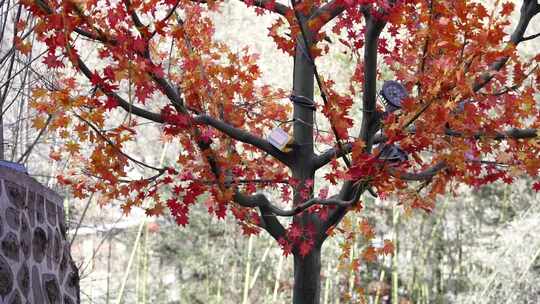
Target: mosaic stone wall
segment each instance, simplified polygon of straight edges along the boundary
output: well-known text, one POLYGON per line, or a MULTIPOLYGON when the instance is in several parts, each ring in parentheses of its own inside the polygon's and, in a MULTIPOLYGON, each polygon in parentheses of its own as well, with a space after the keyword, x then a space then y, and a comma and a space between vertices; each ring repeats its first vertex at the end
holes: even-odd
POLYGON ((16 304, 21 303, 43 304, 48 303, 79 303, 79 281, 78 272, 72 260, 69 249, 69 244, 66 240, 66 229, 61 197, 26 174, 0 166, 0 303, 16 304))

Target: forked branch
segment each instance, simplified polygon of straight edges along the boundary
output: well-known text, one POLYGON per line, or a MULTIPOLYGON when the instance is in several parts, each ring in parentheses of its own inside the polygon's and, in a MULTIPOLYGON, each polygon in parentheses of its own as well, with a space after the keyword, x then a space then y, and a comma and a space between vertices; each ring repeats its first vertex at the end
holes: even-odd
POLYGON ((432 179, 436 174, 446 168, 447 168, 446 162, 442 161, 437 163, 431 167, 426 169, 419 172, 414 172, 416 173, 404 171, 389 167, 386 170, 393 176, 400 179, 410 181, 424 181, 432 179))
MULTIPOLYGON (((523 0, 520 12, 520 17, 517 25, 514 31, 511 35, 509 44, 516 46, 521 42, 528 40, 529 36, 524 41, 524 35, 529 25, 532 18, 536 15, 540 13, 540 4, 535 0, 523 0)), ((480 77, 480 78, 475 84, 473 88, 474 92, 478 92, 494 78, 497 72, 501 70, 511 57, 506 56, 501 58, 500 58, 494 62, 489 66, 489 70, 480 77)))
POLYGON ((313 198, 308 200, 303 203, 296 206, 290 209, 283 209, 272 204, 264 194, 244 195, 237 191, 234 197, 235 201, 240 205, 244 207, 263 207, 267 208, 270 212, 276 215, 285 217, 294 216, 302 212, 311 207, 316 205, 325 206, 330 206, 349 207, 355 201, 351 200, 347 201, 336 198, 323 199, 319 198, 313 198))

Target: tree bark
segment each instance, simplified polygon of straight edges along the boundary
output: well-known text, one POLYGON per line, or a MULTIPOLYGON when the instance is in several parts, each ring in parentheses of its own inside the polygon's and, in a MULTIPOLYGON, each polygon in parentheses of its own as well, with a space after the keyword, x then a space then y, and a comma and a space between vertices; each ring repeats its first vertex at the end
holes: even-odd
MULTIPOLYGON (((294 191, 293 205, 296 206, 313 197, 313 188, 306 190, 307 180, 313 180, 315 172, 314 163, 314 132, 313 128, 314 120, 314 108, 305 105, 313 102, 314 94, 314 67, 308 54, 312 39, 310 31, 304 26, 306 37, 299 35, 297 39, 296 50, 294 61, 293 86, 293 94, 302 99, 302 103, 295 102, 293 106, 293 135, 295 144, 294 151, 294 160, 291 167, 293 177, 300 183, 294 191), (305 190, 309 191, 309 198, 305 197, 305 190), (304 195, 301 194, 303 188, 304 195)), ((293 304, 320 304, 320 280, 321 260, 320 245, 316 243, 307 256, 301 257, 298 248, 294 251, 294 273, 293 304)), ((317 217, 311 214, 303 213, 293 217, 293 222, 297 223, 304 228, 308 225, 312 225, 320 230, 320 223, 317 217)), ((307 19, 305 15, 299 14, 299 21, 304 25, 307 19)))
POLYGON ((294 254, 294 279, 293 300, 293 304, 320 304, 320 282, 321 260, 321 247, 317 247, 312 249, 307 256, 303 257, 298 254, 294 254))

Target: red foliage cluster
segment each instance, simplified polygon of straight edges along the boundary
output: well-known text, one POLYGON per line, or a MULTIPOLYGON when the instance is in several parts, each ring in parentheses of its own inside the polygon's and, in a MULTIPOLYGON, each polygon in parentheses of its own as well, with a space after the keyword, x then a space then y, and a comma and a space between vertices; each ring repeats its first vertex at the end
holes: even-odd
MULTIPOLYGON (((538 179, 540 147, 536 131, 540 126, 540 113, 536 97, 540 89, 540 54, 530 58, 518 55, 516 45, 533 38, 522 36, 528 22, 521 22, 507 43, 505 34, 514 5, 508 1, 490 11, 477 2, 461 0, 428 2, 415 0, 398 1, 376 0, 295 1, 293 7, 272 0, 244 1, 258 10, 280 14, 267 31, 279 50, 313 65, 305 71, 314 70, 324 105, 314 96, 300 96, 313 107, 290 103, 285 97, 299 93, 263 85, 257 56, 247 48, 235 51, 214 37, 215 27, 209 14, 220 9, 220 1, 127 0, 117 1, 23 0, 23 4, 37 18, 34 32, 48 51, 42 63, 59 74, 58 86, 50 90, 35 89, 32 104, 39 114, 33 126, 43 126, 46 115, 51 115, 50 129, 58 132, 65 143, 63 149, 50 152, 54 160, 70 155, 70 168, 58 179, 80 197, 99 191, 103 201, 121 200, 126 214, 133 206, 144 208, 149 215, 160 215, 167 206, 180 226, 188 224, 190 206, 204 202, 209 212, 222 219, 229 209, 247 234, 257 233, 262 226, 278 240, 285 252, 305 256, 348 211, 361 208, 357 201, 364 190, 376 191, 380 197, 397 199, 406 207, 431 211, 438 195, 443 194, 451 181, 476 187, 498 181, 510 183, 525 174, 538 179), (348 51, 354 72, 345 90, 334 85, 333 75, 322 77, 314 60, 326 54, 337 42, 348 51), (128 152, 150 121, 162 133, 153 140, 156 144, 175 147, 176 156, 162 163, 149 164, 128 152), (409 94, 398 112, 383 114, 377 103, 377 83, 390 77, 402 83, 409 94), (296 137, 290 142, 290 151, 278 151, 264 137, 277 125, 296 137), (390 163, 380 158, 382 144, 393 144, 409 155, 407 160, 390 163), (331 127, 327 133, 302 113, 321 110, 331 127), (325 167, 324 180, 343 189, 332 196, 315 178, 315 170, 325 167), (277 190, 283 204, 274 204, 254 192, 277 190), (276 216, 295 216, 289 229, 282 228, 276 216), (314 146, 327 151, 316 154, 314 146), (317 198, 315 189, 325 189, 317 198), (84 61, 91 55, 97 62, 84 61), (74 79, 72 71, 82 76, 74 79), (120 122, 118 113, 126 116, 120 122)), ((529 21, 540 9, 536 2, 525 0, 520 16, 529 21)), ((368 260, 376 253, 390 254, 390 244, 385 249, 365 251, 368 260)), ((24 42, 18 40, 17 48, 24 52, 24 42)), ((533 183, 533 190, 540 191, 539 182, 533 183)))

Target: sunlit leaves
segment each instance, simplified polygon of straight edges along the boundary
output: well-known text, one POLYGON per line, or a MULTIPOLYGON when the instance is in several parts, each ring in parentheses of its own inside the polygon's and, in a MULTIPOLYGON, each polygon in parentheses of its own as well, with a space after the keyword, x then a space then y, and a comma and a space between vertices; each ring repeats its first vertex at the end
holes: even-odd
POLYGON ((395 249, 395 247, 392 241, 388 240, 384 240, 383 246, 380 250, 381 253, 385 255, 394 255, 395 249))
MULTIPOLYGON (((167 204, 180 225, 188 223, 188 208, 203 196, 208 196, 208 211, 219 218, 225 217, 232 194, 222 190, 211 169, 207 159, 214 151, 197 149, 197 142, 211 144, 219 156, 217 160, 224 169, 232 169, 238 179, 256 179, 281 180, 286 177, 281 166, 269 158, 260 158, 257 150, 250 146, 239 146, 241 152, 231 151, 237 144, 211 128, 193 124, 189 115, 164 102, 163 82, 156 83, 157 78, 167 78, 181 96, 186 107, 195 112, 205 112, 230 124, 261 136, 277 120, 287 119, 290 106, 275 101, 287 96, 284 92, 258 83, 261 71, 258 65, 258 56, 247 49, 232 51, 224 44, 214 39, 213 23, 206 12, 219 8, 216 4, 200 5, 190 2, 164 1, 134 2, 129 9, 122 1, 98 7, 96 1, 87 1, 83 4, 64 3, 47 3, 45 7, 32 2, 24 3, 37 17, 36 36, 48 49, 43 61, 48 68, 58 71, 59 84, 50 91, 38 88, 34 93, 32 104, 41 114, 34 119, 34 128, 44 128, 46 115, 51 115, 49 129, 59 134, 63 141, 61 148, 50 155, 58 161, 68 159, 72 161, 70 167, 61 178, 62 183, 73 188, 79 198, 95 190, 104 194, 105 201, 124 200, 123 209, 126 214, 134 207, 144 208, 148 215, 160 215, 167 204), (155 163, 144 163, 139 154, 131 155, 130 148, 142 130, 134 115, 129 114, 120 125, 115 120, 125 109, 120 107, 121 101, 113 92, 132 105, 156 109, 164 123, 157 141, 173 142, 182 148, 177 163, 169 164, 193 174, 186 176, 171 168, 161 168, 155 163), (98 60, 88 65, 92 74, 86 79, 70 79, 67 75, 73 72, 81 72, 78 60, 85 60, 95 46, 98 60), (136 12, 147 27, 137 27, 133 15, 136 12), (169 15, 167 19, 162 13, 175 7, 180 15, 169 15), (242 161, 247 159, 256 159, 251 163, 242 161), (166 43, 172 43, 174 52, 170 48, 166 43), (202 179, 206 183, 194 183, 202 179), (156 173, 152 168, 162 170, 156 173), (85 38, 76 40, 81 35, 85 38)), ((257 222, 251 211, 247 213, 235 209, 233 214, 241 223, 246 234, 255 233, 257 222)), ((247 191, 254 192, 259 184, 246 184, 247 191)), ((269 2, 267 9, 273 9, 273 3, 269 2)))
POLYGON ((77 143, 73 141, 68 141, 65 146, 67 152, 71 154, 75 154, 78 153, 80 149, 80 145, 77 143))
POLYGON ((294 40, 290 37, 291 33, 287 36, 283 31, 284 25, 285 27, 285 22, 281 19, 277 19, 272 25, 269 29, 269 36, 273 39, 276 44, 277 48, 290 55, 294 55, 294 44, 295 46, 294 40))
POLYGON ((509 16, 514 10, 515 6, 515 4, 511 2, 505 2, 502 4, 501 15, 505 16, 509 16))
POLYGON ((23 41, 19 36, 15 37, 14 45, 17 50, 23 54, 26 55, 30 54, 30 53, 32 49, 32 45, 31 43, 27 41, 23 41))
POLYGON ((349 116, 349 112, 353 103, 352 97, 347 96, 342 96, 332 88, 334 82, 330 81, 325 82, 325 86, 328 102, 323 107, 322 111, 324 115, 328 118, 332 125, 335 129, 340 140, 341 139, 348 138, 348 131, 351 127, 353 122, 352 118, 349 116))
POLYGON ((32 127, 36 128, 37 129, 42 129, 46 127, 46 121, 45 117, 42 116, 38 116, 32 119, 32 127))

